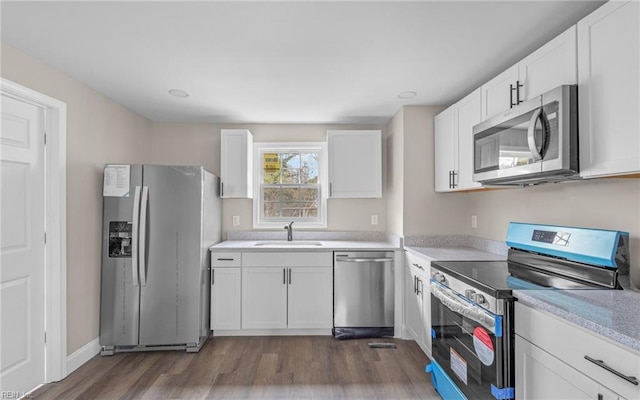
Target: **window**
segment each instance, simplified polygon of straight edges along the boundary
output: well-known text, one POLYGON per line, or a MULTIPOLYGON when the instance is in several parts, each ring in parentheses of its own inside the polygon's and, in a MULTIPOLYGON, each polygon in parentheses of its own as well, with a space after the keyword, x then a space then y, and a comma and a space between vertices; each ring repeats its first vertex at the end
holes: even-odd
POLYGON ((324 180, 326 176, 325 169, 326 163, 324 158, 326 153, 324 143, 256 143, 255 147, 256 183, 254 201, 254 227, 281 228, 285 222, 296 221, 296 227, 326 227, 326 198, 322 189, 324 180))

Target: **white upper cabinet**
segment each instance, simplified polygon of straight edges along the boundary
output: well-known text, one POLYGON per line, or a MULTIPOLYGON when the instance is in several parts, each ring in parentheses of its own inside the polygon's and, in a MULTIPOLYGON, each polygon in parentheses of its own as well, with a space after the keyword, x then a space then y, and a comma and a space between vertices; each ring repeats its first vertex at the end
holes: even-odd
POLYGON ((454 178, 453 174, 457 169, 457 153, 455 121, 456 115, 456 106, 453 105, 434 117, 434 145, 435 151, 434 155, 435 163, 435 191, 442 192, 452 191, 454 188, 453 182, 454 178))
POLYGON ((329 198, 382 198, 382 153, 381 146, 382 138, 380 130, 334 130, 327 133, 329 169, 329 198))
POLYGON ((610 1, 579 22, 577 26, 578 32, 578 70, 579 88, 578 93, 579 119, 580 168, 582 177, 592 177, 640 173, 640 67, 639 63, 640 57, 640 4, 636 1, 624 2, 610 1))
POLYGON ((253 137, 249 130, 243 129, 221 129, 221 167, 220 171, 221 177, 221 198, 253 198, 253 159, 252 155, 253 145, 253 137))
POLYGON ((474 157, 473 126, 481 122, 482 103, 481 90, 480 88, 464 98, 456 104, 457 108, 457 136, 458 158, 458 169, 456 185, 458 190, 468 190, 482 187, 481 184, 473 181, 474 157))
POLYGON ((563 33, 552 40, 527 57, 518 64, 518 78, 521 85, 520 92, 520 100, 525 101, 542 94, 558 86, 577 83, 577 51, 576 26, 574 25, 563 33))
POLYGON ((480 183, 473 182, 473 126, 481 122, 482 105, 481 88, 477 90, 436 116, 434 121, 435 139, 435 191, 442 192, 477 189, 481 187, 480 183))
POLYGON ((481 86, 482 94, 482 121, 490 117, 511 108, 517 104, 517 95, 515 87, 518 81, 518 65, 515 65, 481 86))
POLYGON ((508 69, 482 86, 482 121, 507 110, 525 101, 561 85, 577 83, 576 27, 573 26, 528 56, 517 64, 508 69))

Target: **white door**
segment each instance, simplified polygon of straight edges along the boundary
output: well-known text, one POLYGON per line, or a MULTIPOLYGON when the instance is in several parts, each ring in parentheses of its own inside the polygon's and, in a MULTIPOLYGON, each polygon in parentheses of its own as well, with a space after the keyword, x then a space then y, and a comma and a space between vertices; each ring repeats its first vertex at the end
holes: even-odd
POLYGON ((241 328, 241 268, 213 268, 211 282, 211 329, 215 331, 218 330, 236 330, 241 328))
POLYGON ((0 385, 1 393, 22 394, 45 382, 45 362, 44 267, 45 263, 44 240, 45 225, 44 182, 44 110, 2 95, 2 119, 0 133, 0 199, 1 219, 0 242, 0 385))
POLYGON ((331 329, 333 326, 333 268, 329 267, 299 267, 299 268, 288 268, 288 328, 311 329, 331 329))
POLYGON ((287 301, 286 268, 260 267, 253 267, 249 268, 242 268, 242 329, 285 329, 287 326, 287 301))

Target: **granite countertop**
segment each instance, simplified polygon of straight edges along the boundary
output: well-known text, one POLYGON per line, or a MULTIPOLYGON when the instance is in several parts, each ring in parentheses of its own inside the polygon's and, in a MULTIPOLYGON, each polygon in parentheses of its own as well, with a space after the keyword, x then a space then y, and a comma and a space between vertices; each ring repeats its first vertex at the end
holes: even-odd
POLYGON ((505 255, 493 253, 469 247, 405 247, 406 250, 416 254, 425 256, 434 260, 443 261, 457 261, 461 260, 470 261, 501 261, 506 259, 505 255))
POLYGON ((629 288, 623 290, 514 290, 514 295, 521 303, 552 314, 564 319, 596 334, 601 335, 623 346, 640 352, 640 314, 636 311, 640 309, 640 292, 629 288))
POLYGON ((210 247, 210 251, 227 250, 258 251, 315 251, 356 250, 360 251, 367 250, 376 250, 391 251, 400 249, 400 245, 387 241, 371 241, 349 240, 294 240, 293 244, 289 244, 284 241, 274 241, 274 244, 264 245, 257 245, 255 244, 269 242, 269 240, 228 240, 210 247), (320 245, 312 244, 319 243, 320 245))

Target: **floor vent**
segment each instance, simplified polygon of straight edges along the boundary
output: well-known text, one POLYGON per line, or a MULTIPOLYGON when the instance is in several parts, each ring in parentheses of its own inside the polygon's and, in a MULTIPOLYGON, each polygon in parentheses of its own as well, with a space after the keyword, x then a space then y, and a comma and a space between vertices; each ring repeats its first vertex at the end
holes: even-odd
POLYGON ((369 348, 378 348, 389 349, 393 349, 397 348, 396 344, 392 343, 368 343, 369 348))

